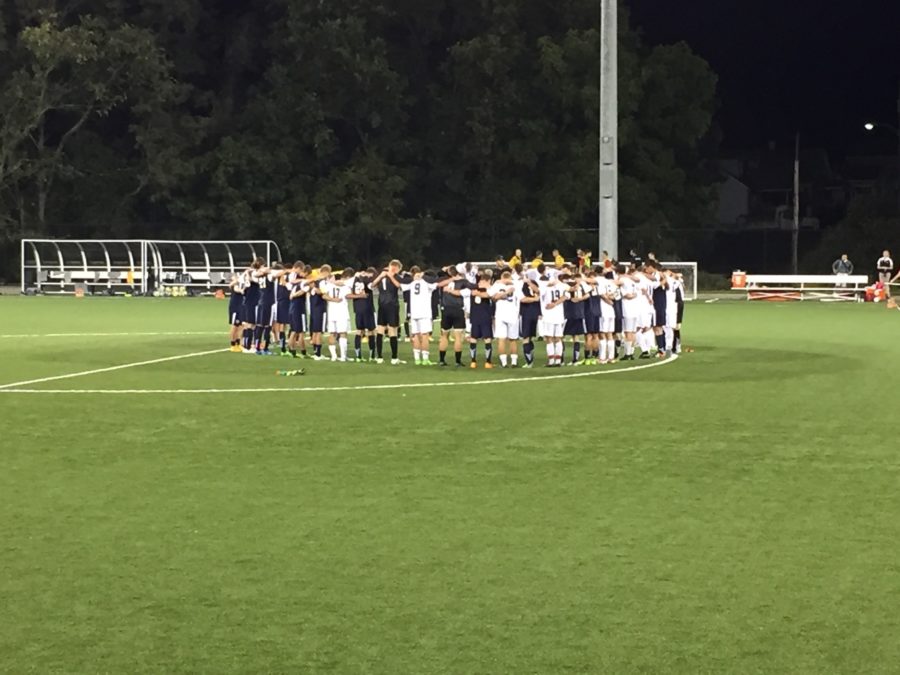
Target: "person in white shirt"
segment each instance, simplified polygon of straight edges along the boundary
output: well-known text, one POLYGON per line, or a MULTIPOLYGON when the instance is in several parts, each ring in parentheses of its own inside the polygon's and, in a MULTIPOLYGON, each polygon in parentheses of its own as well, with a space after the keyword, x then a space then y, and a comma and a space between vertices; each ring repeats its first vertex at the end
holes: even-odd
POLYGON ((539 282, 542 313, 541 332, 546 344, 548 359, 547 367, 562 367, 562 341, 565 325, 564 304, 569 294, 567 286, 554 278, 539 282))
POLYGON ((640 359, 649 359, 651 351, 655 343, 653 332, 654 316, 654 308, 652 296, 653 290, 659 283, 643 270, 635 274, 640 300, 640 310, 637 328, 637 343, 641 351, 640 359))
POLYGON ((597 291, 601 299, 600 312, 600 333, 599 360, 600 364, 614 363, 616 359, 615 326, 616 321, 615 302, 618 287, 614 280, 597 276, 597 291))
POLYGON ((876 266, 879 280, 883 283, 887 295, 890 295, 890 288, 889 284, 893 282, 897 277, 900 277, 900 272, 895 276, 893 275, 894 263, 891 257, 889 250, 884 250, 881 257, 877 261, 876 266))
POLYGON ((511 272, 505 270, 497 282, 492 285, 488 293, 494 303, 495 312, 494 317, 494 336, 498 341, 499 360, 502 368, 506 368, 508 364, 515 368, 518 364, 518 348, 520 316, 520 304, 523 298, 522 283, 513 281, 511 272))
POLYGON ((350 330, 350 321, 349 300, 365 296, 365 294, 353 294, 352 282, 355 275, 355 270, 348 268, 343 271, 342 279, 333 279, 322 285, 321 292, 322 297, 327 303, 327 331, 329 335, 329 350, 332 361, 347 362, 347 336, 350 330), (340 357, 338 357, 335 343, 337 339, 340 350, 340 357))
POLYGON ((415 266, 409 270, 413 280, 409 283, 401 285, 402 291, 409 292, 410 302, 409 313, 411 326, 412 344, 415 365, 435 365, 430 359, 429 348, 429 343, 433 330, 432 294, 439 286, 435 283, 430 283, 424 280, 422 270, 415 266))
POLYGON ((639 319, 642 309, 642 301, 639 297, 638 284, 632 275, 630 267, 625 273, 619 276, 618 281, 622 298, 622 314, 624 354, 622 360, 634 360, 635 340, 639 319))

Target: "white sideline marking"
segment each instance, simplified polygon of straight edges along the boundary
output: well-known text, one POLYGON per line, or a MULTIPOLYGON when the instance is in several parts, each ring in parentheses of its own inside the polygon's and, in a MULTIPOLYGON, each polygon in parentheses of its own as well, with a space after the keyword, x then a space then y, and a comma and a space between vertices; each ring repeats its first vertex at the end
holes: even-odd
POLYGON ((211 350, 149 360, 124 364, 96 369, 17 382, 5 384, 0 384, 0 392, 9 391, 18 391, 13 388, 53 381, 73 378, 114 371, 141 366, 161 363, 229 351, 227 348, 223 349, 219 349, 211 350))
POLYGON ((76 337, 122 337, 163 336, 198 336, 217 335, 222 336, 227 334, 227 329, 220 331, 176 332, 116 332, 74 333, 53 333, 31 334, 0 334, 0 339, 24 339, 76 337))
POLYGON ((706 299, 705 304, 711 304, 715 303, 719 301, 719 298, 713 298, 711 299, 707 300, 706 299))
POLYGON ((131 364, 55 378, 48 378, 31 382, 0 386, 0 393, 43 394, 152 394, 160 395, 177 394, 263 393, 278 392, 331 392, 443 387, 469 386, 568 379, 631 372, 657 367, 672 363, 678 359, 677 355, 650 363, 623 368, 553 375, 470 381, 453 381, 421 383, 320 387, 274 388, 197 389, 13 389, 7 388, 67 377, 71 377, 164 361, 216 353, 226 349, 187 355, 137 364, 131 364))

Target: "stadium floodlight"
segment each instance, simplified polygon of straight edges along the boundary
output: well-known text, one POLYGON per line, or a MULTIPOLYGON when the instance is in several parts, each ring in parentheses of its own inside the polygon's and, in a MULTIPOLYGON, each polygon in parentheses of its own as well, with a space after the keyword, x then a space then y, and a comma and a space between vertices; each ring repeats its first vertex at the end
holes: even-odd
POLYGON ((864 128, 868 131, 870 131, 874 130, 875 126, 875 124, 871 122, 868 122, 864 124, 864 128))

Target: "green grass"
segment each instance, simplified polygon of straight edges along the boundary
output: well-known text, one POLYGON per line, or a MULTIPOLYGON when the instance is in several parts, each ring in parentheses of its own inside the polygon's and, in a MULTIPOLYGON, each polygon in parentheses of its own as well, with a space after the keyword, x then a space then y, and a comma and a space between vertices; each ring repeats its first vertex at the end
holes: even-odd
MULTIPOLYGON (((900 466, 894 419, 900 374, 900 315, 881 306, 722 303, 689 305, 684 336, 697 352, 658 368, 607 375, 478 386, 304 392, 301 388, 508 379, 511 373, 304 362, 306 378, 278 378, 273 372, 290 361, 221 353, 26 386, 31 389, 284 388, 261 394, 0 394, 0 672, 661 673, 766 673, 895 672, 900 661, 900 466)), ((219 348, 224 343, 225 303, 192 299, 77 299, 0 297, 3 333, 44 336, 0 339, 0 385, 219 348), (51 338, 57 332, 176 332, 198 334, 51 338)), ((513 373, 518 378, 545 377, 543 369, 513 373)))

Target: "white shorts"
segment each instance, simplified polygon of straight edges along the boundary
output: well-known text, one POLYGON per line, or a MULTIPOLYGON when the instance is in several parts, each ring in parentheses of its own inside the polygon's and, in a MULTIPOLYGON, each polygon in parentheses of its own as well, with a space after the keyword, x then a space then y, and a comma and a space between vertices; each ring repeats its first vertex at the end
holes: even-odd
POLYGON ((666 327, 672 328, 676 327, 677 323, 677 310, 671 311, 666 311, 666 327))
POLYGON ((644 329, 652 327, 654 322, 654 312, 643 312, 638 319, 637 325, 638 329, 644 329))
POLYGON ((328 318, 327 323, 327 332, 333 334, 349 333, 350 323, 349 318, 338 318, 334 319, 328 318))
POLYGON ((638 318, 633 316, 623 316, 622 324, 624 333, 633 333, 636 331, 638 324, 638 318))
POLYGON ((412 335, 425 334, 430 335, 433 331, 433 319, 411 319, 410 326, 410 330, 412 335))
POLYGON ((541 321, 540 329, 542 337, 548 338, 563 337, 565 323, 552 323, 544 321, 541 321))
POLYGON ((519 340, 519 325, 518 321, 514 322, 506 322, 495 319, 494 336, 497 339, 519 340))
POLYGON ((607 317, 600 316, 600 333, 614 333, 615 329, 615 316, 607 317))

